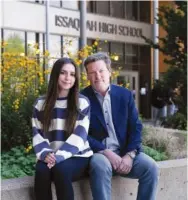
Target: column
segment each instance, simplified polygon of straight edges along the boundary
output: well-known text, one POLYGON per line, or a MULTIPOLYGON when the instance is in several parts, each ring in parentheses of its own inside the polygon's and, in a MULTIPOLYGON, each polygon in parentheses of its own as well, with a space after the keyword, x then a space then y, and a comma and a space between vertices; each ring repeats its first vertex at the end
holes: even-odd
MULTIPOLYGON (((158 26, 156 18, 158 18, 157 13, 158 15, 158 0, 154 0, 153 3, 153 16, 154 20, 153 29, 154 29, 153 31, 154 43, 158 43, 159 39, 158 41, 159 31, 159 24, 158 26)), ((154 52, 153 59, 154 63, 153 64, 154 69, 153 72, 154 73, 153 76, 154 80, 158 80, 159 78, 159 51, 158 49, 154 49, 153 54, 154 52)))
MULTIPOLYGON (((87 14, 86 9, 86 0, 82 0, 81 2, 80 0, 80 49, 82 49, 85 45, 86 47, 87 42, 86 31, 86 12, 87 14)), ((82 64, 81 71, 82 72, 84 71, 84 67, 82 64)))

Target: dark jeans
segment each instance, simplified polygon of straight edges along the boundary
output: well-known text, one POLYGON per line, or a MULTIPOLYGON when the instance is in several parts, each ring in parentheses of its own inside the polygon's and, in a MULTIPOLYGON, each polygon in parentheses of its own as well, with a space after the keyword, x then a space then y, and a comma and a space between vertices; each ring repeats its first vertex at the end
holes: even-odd
POLYGON ((36 200, 52 200, 51 183, 51 181, 53 181, 55 185, 56 189, 57 200, 74 200, 74 194, 72 184, 72 182, 77 180, 84 176, 86 173, 87 175, 88 166, 90 158, 73 157, 66 160, 57 164, 52 168, 50 170, 47 166, 47 164, 41 161, 38 161, 36 165, 35 182, 35 192, 36 200))

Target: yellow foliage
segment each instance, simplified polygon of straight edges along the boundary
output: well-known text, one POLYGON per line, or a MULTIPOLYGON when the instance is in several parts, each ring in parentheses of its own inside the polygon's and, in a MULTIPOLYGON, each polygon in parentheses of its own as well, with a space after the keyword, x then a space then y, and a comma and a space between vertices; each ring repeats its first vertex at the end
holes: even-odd
POLYGON ((98 46, 98 42, 96 40, 94 43, 95 46, 98 46))
MULTIPOLYGON (((43 64, 44 59, 47 64, 52 58, 47 50, 42 54, 39 49, 39 45, 37 44, 31 45, 30 43, 29 47, 31 51, 28 56, 23 53, 13 53, 4 51, 4 53, 2 53, 2 57, 3 65, 0 66, 1 70, 2 79, 1 80, 1 91, 2 93, 6 91, 6 94, 8 94, 7 99, 12 100, 12 106, 15 111, 17 111, 23 99, 27 98, 28 95, 31 94, 38 96, 42 87, 46 84, 45 77, 50 74, 52 66, 48 66, 48 68, 44 71, 43 64)), ((63 52, 74 60, 78 67, 79 67, 83 64, 83 60, 88 56, 96 52, 96 49, 101 50, 100 45, 100 41, 98 37, 92 45, 87 45, 82 49, 73 54, 70 50, 72 48, 68 48, 73 44, 72 40, 66 42, 65 46, 63 48, 63 52)), ((87 78, 86 73, 82 73, 81 76, 80 87, 82 88, 87 86, 90 84, 87 78)), ((117 70, 113 71, 112 76, 112 80, 119 75, 120 68, 117 70)), ((110 55, 112 59, 117 60, 120 58, 115 54, 114 55, 110 55)), ((8 44, 4 41, 5 42, 1 42, 1 47, 4 47, 8 44)), ((107 42, 107 40, 104 41, 107 42)))
POLYGON ((45 50, 44 55, 46 57, 50 55, 49 51, 45 50))
MULTIPOLYGON (((21 100, 30 94, 34 94, 38 95, 37 91, 41 88, 41 83, 44 84, 43 73, 42 74, 43 66, 39 64, 41 63, 36 58, 36 57, 27 56, 23 53, 13 53, 7 52, 5 51, 2 55, 2 57, 3 65, 0 66, 1 68, 1 92, 6 92, 7 98, 8 99, 13 102, 12 103, 12 107, 16 112, 19 108, 21 100)), ((36 49, 36 53, 39 53, 38 49, 36 49)), ((38 44, 36 44, 35 47, 38 47, 38 44)))
POLYGON ((26 149, 25 147, 25 152, 28 153, 32 150, 33 146, 32 148, 32 145, 29 145, 26 149))

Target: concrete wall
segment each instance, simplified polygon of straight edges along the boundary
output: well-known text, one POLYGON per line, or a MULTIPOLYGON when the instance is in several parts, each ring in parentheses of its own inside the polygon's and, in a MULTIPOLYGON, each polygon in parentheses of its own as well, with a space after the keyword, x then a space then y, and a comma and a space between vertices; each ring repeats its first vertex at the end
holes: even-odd
MULTIPOLYGON (((159 183, 157 196, 157 200, 187 200, 187 159, 180 159, 178 160, 173 160, 158 162, 160 170, 160 179, 159 183)), ((1 196, 2 200, 30 200, 34 199, 33 190, 33 185, 34 177, 23 177, 23 178, 4 180, 2 181, 1 192, 1 196)), ((114 177, 112 183, 112 200, 124 200, 122 199, 131 200, 136 200, 137 187, 138 185, 137 180, 128 179, 126 178, 114 177)), ((92 200, 90 188, 89 183, 87 178, 78 182, 73 183, 75 195, 75 200, 92 200)), ((55 196, 54 184, 53 189, 54 200, 56 199, 55 196)))

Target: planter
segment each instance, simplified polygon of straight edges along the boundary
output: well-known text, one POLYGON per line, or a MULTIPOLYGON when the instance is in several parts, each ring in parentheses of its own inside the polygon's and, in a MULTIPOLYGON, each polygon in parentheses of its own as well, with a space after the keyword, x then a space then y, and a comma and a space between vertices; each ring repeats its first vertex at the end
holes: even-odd
MULTIPOLYGON (((157 200, 187 200, 187 173, 186 175, 187 169, 187 159, 180 159, 178 160, 171 160, 158 162, 160 170, 159 185, 158 184, 157 200)), ((1 191, 1 196, 2 200, 34 200, 33 187, 34 177, 24 177, 22 178, 10 179, 6 180, 2 180, 1 191)), ((124 200, 122 199, 131 200, 136 200, 137 187, 138 185, 137 180, 128 179, 128 178, 117 177, 113 177, 112 184, 112 200, 124 200)), ((92 200, 90 188, 88 178, 73 183, 75 195, 75 200, 92 200)), ((53 200, 55 200, 55 189, 52 183, 53 196, 53 200)))

